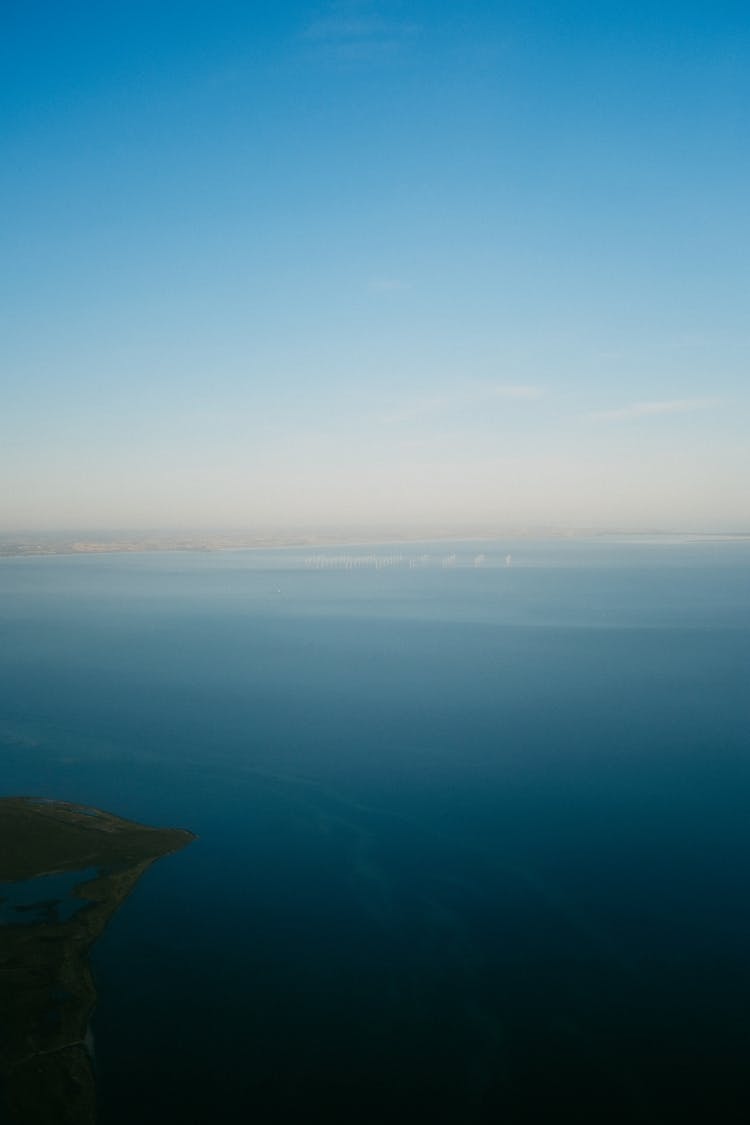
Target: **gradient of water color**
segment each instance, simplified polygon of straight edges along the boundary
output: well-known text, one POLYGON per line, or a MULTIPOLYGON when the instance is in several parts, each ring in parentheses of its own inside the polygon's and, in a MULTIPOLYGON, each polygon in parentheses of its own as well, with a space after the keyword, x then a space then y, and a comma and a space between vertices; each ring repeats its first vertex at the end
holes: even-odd
POLYGON ((260 1121, 635 1122, 744 1121, 747 1115, 746 1052, 750 998, 750 852, 747 665, 750 600, 748 543, 613 542, 441 544, 338 550, 0 560, 2 790, 86 802, 144 822, 188 827, 200 835, 188 849, 155 865, 114 920, 94 955, 100 999, 94 1025, 103 1125, 243 1118, 260 1121))

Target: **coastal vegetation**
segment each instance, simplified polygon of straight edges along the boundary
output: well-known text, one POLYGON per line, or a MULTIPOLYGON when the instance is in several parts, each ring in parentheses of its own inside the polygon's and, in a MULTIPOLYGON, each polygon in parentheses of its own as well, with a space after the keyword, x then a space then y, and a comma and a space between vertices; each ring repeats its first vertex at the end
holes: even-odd
POLYGON ((0 798, 0 1009, 4 1014, 0 1035, 0 1073, 3 1119, 18 1125, 90 1125, 96 1120, 96 1097, 91 1052, 90 1019, 97 999, 89 961, 89 950, 152 862, 187 845, 194 837, 187 831, 149 828, 98 810, 65 802, 28 798, 0 798))

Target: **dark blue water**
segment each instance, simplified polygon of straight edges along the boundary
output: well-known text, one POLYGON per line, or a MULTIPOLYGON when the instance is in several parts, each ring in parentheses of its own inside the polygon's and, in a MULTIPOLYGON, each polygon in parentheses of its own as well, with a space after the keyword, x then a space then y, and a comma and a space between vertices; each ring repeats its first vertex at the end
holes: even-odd
POLYGON ((631 543, 571 541, 353 549, 0 560, 0 746, 3 793, 40 795, 89 804, 149 823, 191 828, 200 840, 151 868, 96 949, 99 1008, 94 1025, 103 1125, 244 1119, 260 1122, 621 1122, 746 1121, 750 1116, 750 659, 750 543, 631 543))

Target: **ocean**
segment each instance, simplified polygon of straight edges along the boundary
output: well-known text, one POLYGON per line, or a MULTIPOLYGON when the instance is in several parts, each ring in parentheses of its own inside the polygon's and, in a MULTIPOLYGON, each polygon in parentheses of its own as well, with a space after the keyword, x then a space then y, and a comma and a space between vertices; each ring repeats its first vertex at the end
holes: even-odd
POLYGON ((747 1122, 750 1113, 750 542, 673 538, 406 544, 325 549, 0 558, 0 795, 36 795, 89 804, 147 824, 188 828, 199 839, 150 868, 94 950, 98 1002, 93 1023, 101 1125, 241 1120, 257 1122, 542 1122, 610 1123, 747 1122))

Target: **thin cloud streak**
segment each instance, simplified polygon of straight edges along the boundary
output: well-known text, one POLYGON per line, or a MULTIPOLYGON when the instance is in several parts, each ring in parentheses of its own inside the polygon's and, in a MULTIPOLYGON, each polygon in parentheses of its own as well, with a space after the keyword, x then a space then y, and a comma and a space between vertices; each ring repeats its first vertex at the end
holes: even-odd
POLYGON ((634 421, 643 418, 664 415, 672 415, 706 410, 720 405, 721 400, 714 398, 695 398, 691 399, 680 399, 637 402, 626 406, 610 410, 593 412, 588 415, 593 420, 609 422, 628 421, 634 421))
POLYGON ((383 416, 383 422, 397 424, 408 422, 428 416, 478 407, 500 401, 532 402, 540 399, 544 393, 540 388, 530 385, 498 384, 475 384, 464 388, 415 399, 383 416))
POLYGON ((301 33, 302 39, 315 44, 340 58, 350 60, 373 58, 396 51, 421 29, 416 24, 384 19, 380 17, 373 5, 350 3, 330 4, 328 13, 312 21, 301 33))
POLYGON ((412 287, 410 283, 397 278, 372 278, 369 283, 369 290, 373 293, 395 293, 409 291, 412 287))
POLYGON ((382 38, 385 34, 390 38, 394 29, 382 20, 374 18, 340 18, 332 17, 318 20, 310 24, 303 33, 304 38, 320 41, 335 42, 368 39, 375 37, 382 38))

